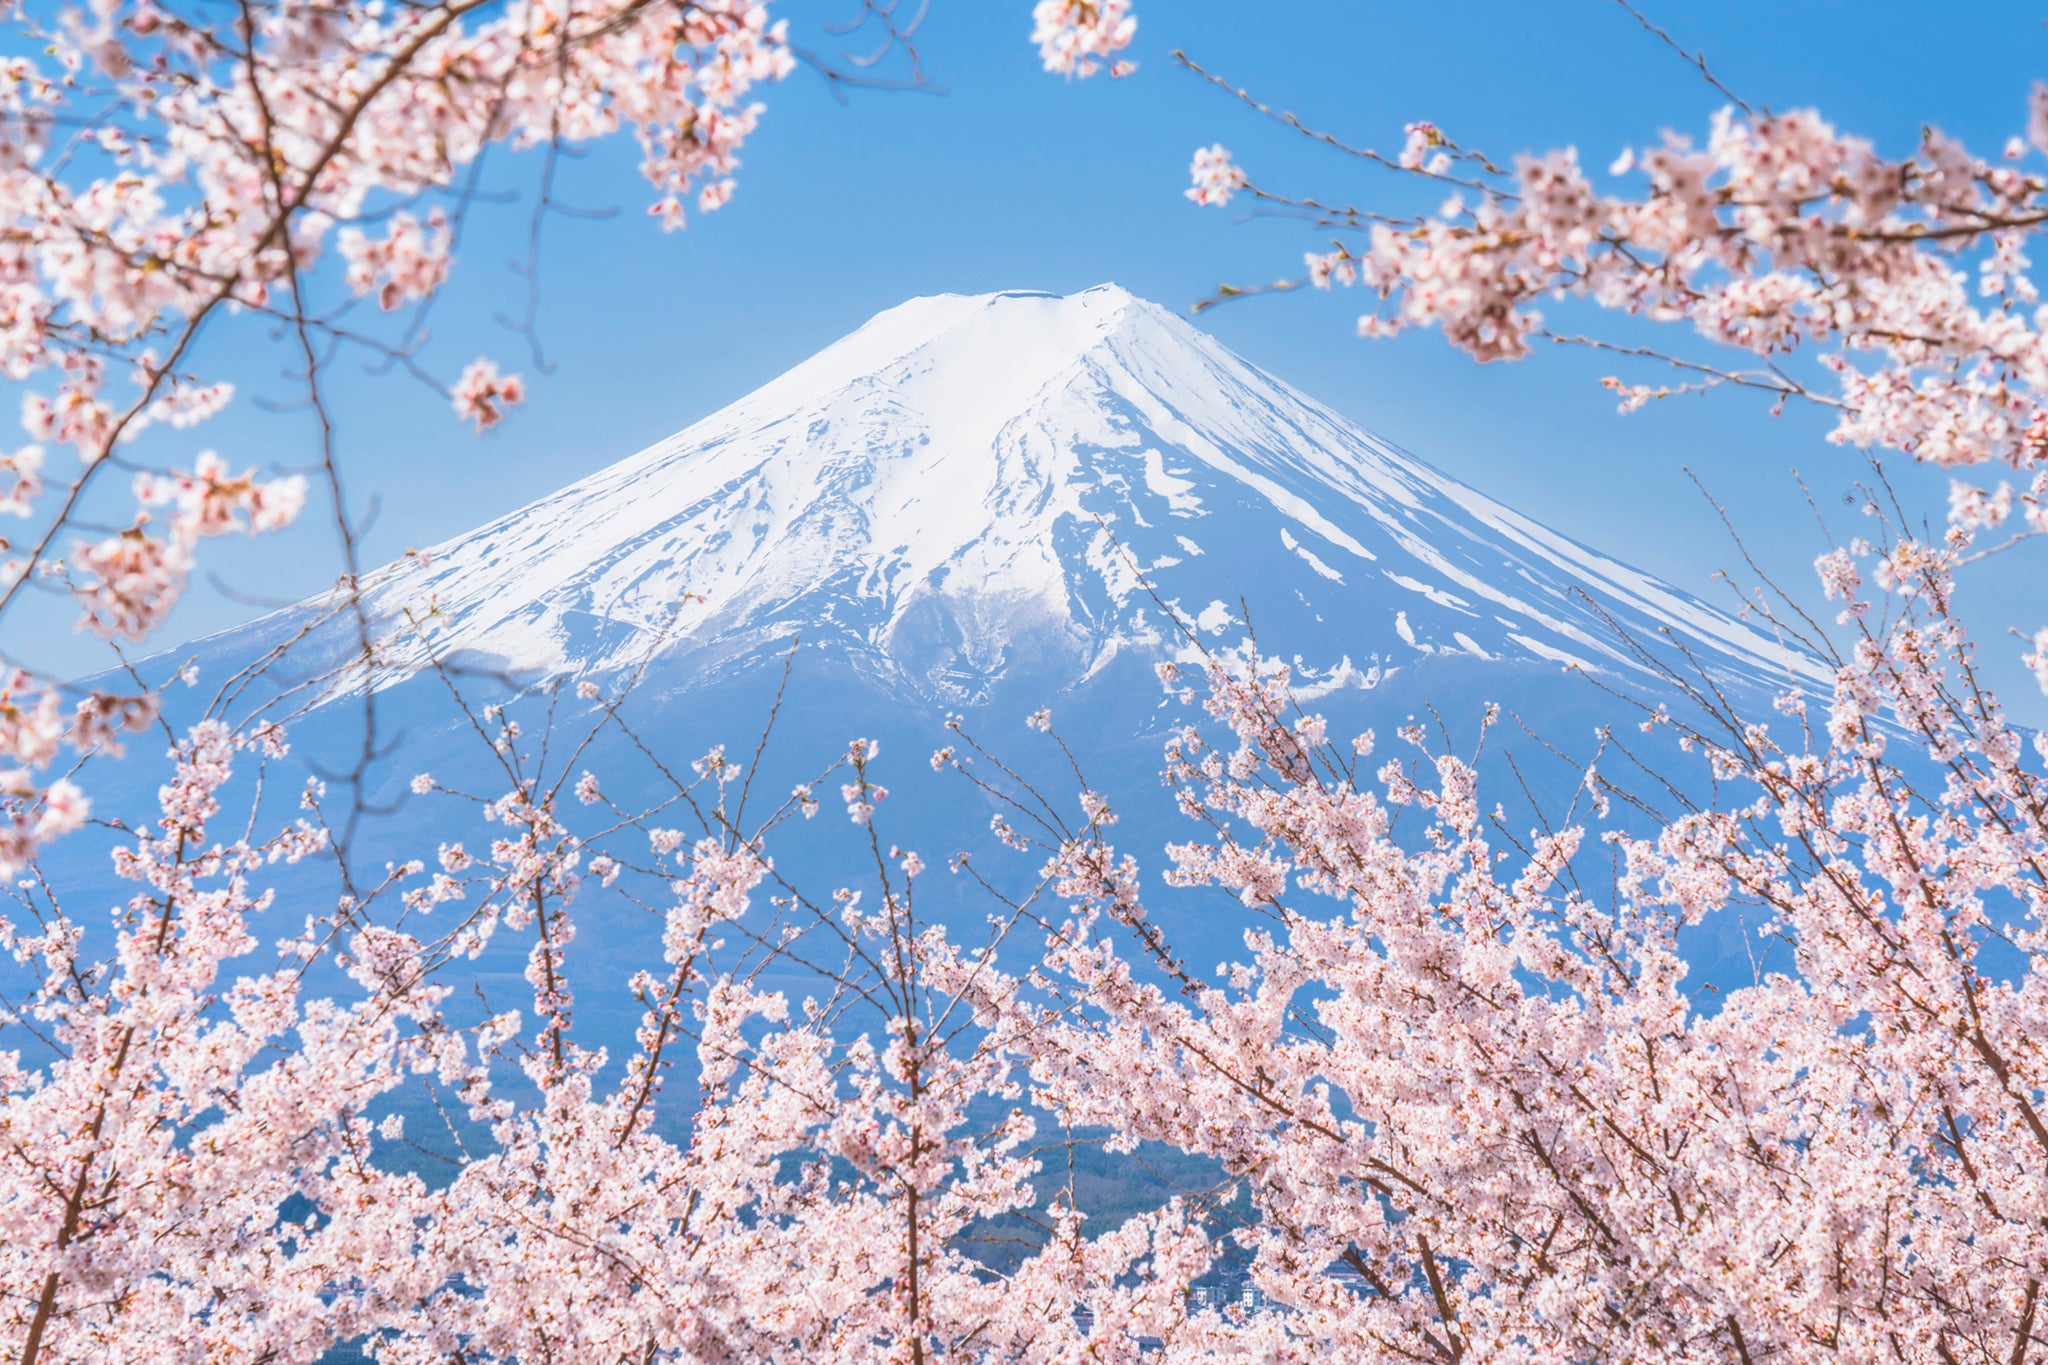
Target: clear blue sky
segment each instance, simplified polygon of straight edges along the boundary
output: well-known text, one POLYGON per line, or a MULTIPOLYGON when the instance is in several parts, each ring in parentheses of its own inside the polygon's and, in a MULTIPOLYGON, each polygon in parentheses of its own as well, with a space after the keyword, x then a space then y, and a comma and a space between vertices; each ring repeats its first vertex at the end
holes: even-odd
MULTIPOLYGON (((1108 280, 1181 308, 1224 279, 1247 284, 1293 273, 1316 238, 1302 225, 1195 208, 1180 196, 1193 147, 1222 140, 1263 184, 1366 202, 1398 203, 1399 184, 1264 123, 1171 63, 1175 46, 1314 124, 1391 151, 1405 121, 1425 117, 1499 156, 1571 142, 1596 166, 1667 127, 1698 132, 1720 100, 1610 0, 1529 3, 1141 0, 1136 76, 1069 85, 1040 71, 1028 40, 1028 0, 934 0, 919 45, 939 93, 853 92, 842 104, 808 68, 773 90, 731 206, 666 236, 647 219, 628 144, 600 150, 566 171, 566 199, 621 211, 612 221, 552 220, 547 229, 540 333, 558 368, 542 376, 492 315, 523 312, 524 284, 504 266, 525 249, 522 208, 486 213, 463 244, 458 285, 437 310, 433 360, 444 375, 481 350, 529 374, 532 401, 502 428, 480 439, 458 427, 441 399, 345 360, 335 373, 352 495, 382 508, 367 543, 372 562, 453 535, 637 449, 726 404, 884 308, 916 294, 1028 287, 1065 291, 1108 280)), ((1682 472, 1690 465, 1727 501, 1769 568, 1800 580, 1820 543, 1787 471, 1795 465, 1831 500, 1861 471, 1853 455, 1823 444, 1817 417, 1766 419, 1759 404, 1737 395, 1688 400, 1624 420, 1595 381, 1609 365, 1552 353, 1515 366, 1476 367, 1429 334, 1370 344, 1353 338, 1358 298, 1302 295, 1242 301, 1204 315, 1201 324, 1253 361, 1428 460, 1554 526, 1696 591, 1734 554, 1682 472)), ((1822 0, 1643 1, 1647 13, 1705 51, 1726 82, 1757 104, 1814 106, 1899 151, 1930 121, 1989 151, 2020 126, 2030 83, 2048 73, 2048 32, 2031 6, 1822 0)), ((235 412, 202 433, 236 463, 293 463, 309 448, 306 417, 258 402, 291 400, 282 356, 248 332, 214 342, 212 360, 244 385, 235 412)), ((243 595, 294 598, 333 579, 332 536, 312 517, 303 529, 214 557, 224 581, 243 595)), ((2048 623, 2048 558, 2030 550, 1981 574, 1979 630, 2048 623)), ((187 637, 232 624, 255 609, 200 585, 172 628, 187 637)), ((825 24, 856 9, 851 0, 793 0, 777 7, 806 46, 831 48, 825 24)), ((50 633, 38 660, 68 672, 100 666, 106 654, 86 640, 50 633)), ((529 167, 508 160, 492 171, 500 188, 529 184, 529 167)), ((1931 512, 1943 483, 1910 479, 1931 512)), ((1998 670, 2019 701, 2016 668, 1998 670)))

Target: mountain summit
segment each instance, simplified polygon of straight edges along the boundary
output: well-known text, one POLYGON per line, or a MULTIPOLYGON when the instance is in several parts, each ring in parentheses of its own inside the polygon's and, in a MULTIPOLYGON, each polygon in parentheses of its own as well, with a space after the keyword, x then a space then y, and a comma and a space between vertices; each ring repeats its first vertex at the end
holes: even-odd
POLYGON ((1536 524, 1413 458, 1240 359, 1169 311, 1109 284, 1067 296, 1027 292, 918 298, 887 311, 750 395, 654 446, 541 500, 368 579, 373 612, 438 602, 437 652, 468 651, 522 674, 602 673, 636 664, 653 649, 702 680, 734 675, 800 639, 906 696, 949 706, 983 703, 1000 683, 1026 676, 1047 695, 1092 677, 1119 655, 1169 657, 1187 648, 1159 605, 1229 645, 1246 602, 1264 643, 1302 651, 1296 675, 1310 693, 1373 682, 1427 655, 1574 665, 1629 676, 1641 667, 1614 634, 1670 635, 1711 667, 1758 679, 1814 674, 1815 664, 1716 608, 1536 524))

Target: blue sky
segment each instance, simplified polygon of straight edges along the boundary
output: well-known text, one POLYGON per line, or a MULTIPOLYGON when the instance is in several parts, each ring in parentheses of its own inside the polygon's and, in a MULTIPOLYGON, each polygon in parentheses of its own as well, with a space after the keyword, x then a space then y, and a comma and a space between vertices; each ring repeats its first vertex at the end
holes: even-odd
MULTIPOLYGON (((492 319, 524 312, 524 283, 505 266, 525 251, 523 206, 486 209, 468 232, 428 357, 445 376, 480 351, 528 374, 532 400, 497 432, 472 437, 435 395, 346 359, 333 372, 351 497, 380 509, 365 545, 373 562, 460 532, 690 424, 907 296, 1013 288, 1076 289, 1107 280, 1182 309, 1222 279, 1247 284, 1294 273, 1317 237, 1301 224, 1196 208, 1181 198, 1192 148, 1222 140, 1263 184, 1369 203, 1406 204, 1401 184, 1271 126, 1172 64, 1173 47, 1314 124, 1392 151, 1405 121, 1425 117, 1498 157, 1570 142, 1596 167, 1667 128, 1699 132, 1720 99, 1610 0, 1523 3, 1141 0, 1136 76, 1069 85, 1038 70, 1025 0, 934 0, 918 43, 937 93, 854 91, 842 101, 808 68, 771 90, 732 205, 665 236, 647 218, 630 145, 601 148, 565 171, 565 198, 616 218, 551 220, 544 240, 541 336, 556 369, 537 374, 522 339, 492 319)), ((1688 466, 1723 497, 1768 569, 1800 581, 1821 540, 1787 470, 1797 466, 1831 508, 1862 469, 1855 456, 1825 444, 1815 415, 1767 420, 1760 404, 1739 395, 1686 400, 1623 419, 1596 381, 1611 365, 1553 353, 1513 366, 1475 366, 1430 334, 1377 343, 1354 339, 1359 298, 1302 294, 1232 303, 1200 321, 1239 353, 1413 452, 1545 522, 1698 592, 1735 553, 1684 473, 1688 466)), ((1643 0, 1647 13, 1705 51, 1724 80, 1755 104, 1813 106, 1898 151, 1929 121, 1989 151, 2020 126, 2027 89, 2048 70, 2048 33, 2031 7, 1886 3, 1643 0)), ((311 517, 289 536, 223 548, 213 561, 229 594, 201 584, 173 621, 174 636, 205 634, 333 581, 333 535, 311 517)), ((248 330, 212 339, 211 362, 243 387, 233 413, 197 434, 239 465, 303 461, 311 431, 280 371, 286 356, 248 330)), ((1973 581, 1980 633, 2048 621, 2047 560, 2028 546, 1973 581)), ((826 24, 855 10, 854 0, 793 0, 777 7, 805 46, 831 50, 826 24)), ((102 648, 50 626, 33 655, 43 666, 74 673, 106 662, 102 648)), ((507 159, 490 171, 495 189, 529 186, 533 164, 507 159)), ((1911 495, 1937 515, 1944 481, 1906 476, 1911 495)), ((2019 701, 2017 668, 1995 670, 2019 701)))

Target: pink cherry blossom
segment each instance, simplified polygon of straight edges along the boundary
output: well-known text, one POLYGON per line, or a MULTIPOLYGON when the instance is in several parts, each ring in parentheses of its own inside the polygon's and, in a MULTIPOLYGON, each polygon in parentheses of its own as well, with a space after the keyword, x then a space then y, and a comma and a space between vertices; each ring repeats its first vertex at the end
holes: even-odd
POLYGON ((485 359, 478 359, 467 367, 454 388, 452 402, 458 415, 475 423, 479 430, 486 429, 503 419, 505 409, 524 400, 524 383, 517 375, 501 376, 495 364, 485 359))
POLYGON ((1196 150, 1189 168, 1193 185, 1185 192, 1187 198, 1200 205, 1220 206, 1228 203, 1235 193, 1247 185, 1245 173, 1233 163, 1229 151, 1219 143, 1196 150))
MULTIPOLYGON (((1032 11, 1034 28, 1030 39, 1037 45, 1045 70, 1071 78, 1086 78, 1102 68, 1103 62, 1130 45, 1138 25, 1128 0, 1038 0, 1032 11)), ((1112 77, 1123 77, 1135 70, 1135 63, 1122 59, 1109 60, 1108 71, 1112 77)))

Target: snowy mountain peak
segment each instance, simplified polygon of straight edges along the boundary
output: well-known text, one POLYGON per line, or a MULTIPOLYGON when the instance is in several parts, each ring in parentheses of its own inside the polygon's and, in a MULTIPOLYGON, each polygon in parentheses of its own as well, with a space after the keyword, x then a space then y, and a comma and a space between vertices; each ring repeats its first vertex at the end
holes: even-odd
POLYGON ((906 397, 918 408, 988 411, 1026 402, 1039 386, 1096 344, 1134 309, 1153 308, 1118 286, 1106 283, 1067 297, 1038 291, 1014 291, 978 296, 940 295, 915 298, 880 313, 863 326, 771 382, 742 402, 788 403, 834 391, 863 378, 907 383, 906 397), (961 395, 950 404, 918 380, 936 375, 978 377, 987 386, 969 402, 961 395))
POLYGON ((1240 600, 1249 603, 1264 643, 1299 652, 1309 687, 1360 686, 1429 654, 1573 664, 1626 674, 1638 668, 1609 622, 1648 636, 1667 629, 1713 664, 1752 677, 1814 676, 1815 665, 1702 602, 1539 526, 1401 452, 1238 358, 1178 317, 1111 284, 1068 295, 1027 292, 917 298, 889 310, 750 395, 657 445, 409 562, 371 576, 369 600, 382 613, 437 600, 446 619, 433 650, 478 652, 516 670, 552 674, 615 671, 658 650, 706 680, 752 665, 799 636, 891 686, 945 705, 983 702, 1007 678, 1054 690, 1085 679, 1125 652, 1166 658, 1187 650, 1159 601, 1223 644, 1235 642, 1240 600))

